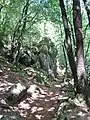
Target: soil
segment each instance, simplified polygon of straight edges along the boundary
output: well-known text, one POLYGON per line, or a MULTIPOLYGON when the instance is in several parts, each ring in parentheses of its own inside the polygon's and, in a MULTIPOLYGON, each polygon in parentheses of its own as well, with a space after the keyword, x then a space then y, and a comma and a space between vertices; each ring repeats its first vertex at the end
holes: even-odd
POLYGON ((7 115, 11 113, 13 114, 15 113, 23 120, 50 120, 55 117, 55 114, 58 108, 58 97, 60 93, 60 87, 56 87, 54 86, 58 83, 56 82, 52 82, 51 87, 47 87, 44 85, 37 83, 35 79, 29 79, 32 77, 26 74, 25 75, 24 77, 20 76, 19 73, 12 72, 11 67, 12 69, 12 65, 3 59, 1 59, 0 62, 0 113, 1 119, 7 115), (30 83, 31 81, 31 84, 35 84, 40 87, 43 91, 43 93, 35 92, 37 93, 32 93, 32 95, 27 94, 19 103, 13 106, 11 106, 6 102, 7 92, 10 87, 17 83, 22 82, 22 81, 26 81, 30 83))
POLYGON ((75 100, 74 102, 74 98, 70 98, 74 95, 70 94, 74 92, 69 92, 68 91, 68 87, 70 91, 71 87, 72 89, 71 83, 67 82, 61 77, 56 81, 49 82, 50 86, 43 85, 37 82, 37 80, 30 73, 28 74, 21 75, 18 73, 12 71, 12 65, 5 60, 4 58, 0 58, 0 120, 90 120, 90 109, 85 105, 82 106, 80 100, 78 104, 75 100), (37 91, 38 92, 32 92, 32 94, 26 94, 20 102, 14 105, 12 105, 8 104, 6 100, 7 96, 7 92, 10 87, 16 84, 17 83, 21 83, 25 84, 28 83, 32 85, 34 84, 38 86, 41 90, 41 92, 37 91), (56 119, 57 111, 58 111, 58 119, 56 119), (68 83, 70 84, 67 84, 68 83))

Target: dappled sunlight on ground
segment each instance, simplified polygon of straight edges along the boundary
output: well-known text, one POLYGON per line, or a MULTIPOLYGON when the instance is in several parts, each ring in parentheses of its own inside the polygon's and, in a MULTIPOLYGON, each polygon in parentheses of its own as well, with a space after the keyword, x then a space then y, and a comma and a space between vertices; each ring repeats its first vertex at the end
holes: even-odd
POLYGON ((59 94, 57 95, 56 93, 56 95, 52 92, 50 92, 44 95, 37 93, 39 94, 33 93, 32 96, 27 96, 27 98, 23 101, 19 103, 21 104, 18 104, 18 110, 20 114, 22 117, 26 117, 30 115, 30 119, 33 120, 35 120, 37 118, 38 120, 42 118, 45 119, 46 119, 47 115, 49 116, 47 117, 53 117, 57 104, 57 98, 59 94))
MULTIPOLYGON (((16 73, 10 71, 9 64, 7 64, 7 65, 3 67, 3 65, 0 66, 1 70, 0 68, 0 115, 2 116, 6 115, 10 113, 17 113, 21 116, 18 117, 20 117, 25 120, 25 119, 30 120, 51 120, 51 118, 53 118, 56 111, 58 107, 58 99, 60 87, 59 89, 55 91, 50 88, 45 87, 44 85, 39 85, 38 83, 39 88, 40 87, 40 90, 38 90, 34 91, 33 88, 30 88, 30 90, 28 90, 27 94, 21 101, 21 102, 13 106, 14 105, 11 105, 7 104, 6 97, 8 89, 16 83, 20 82, 20 79, 22 82, 23 78, 21 78, 18 74, 14 74, 16 73), (42 86, 44 87, 41 88, 41 86, 42 86), (31 91, 33 92, 28 92, 31 91)), ((36 83, 34 84, 33 85, 34 81, 31 81, 31 82, 34 87, 36 83)), ((57 88, 55 87, 55 85, 53 89, 57 88)), ((28 77, 27 75, 27 79, 28 81, 28 77)))
MULTIPOLYGON (((30 76, 26 75, 24 76, 26 77, 22 77, 17 73, 15 73, 10 70, 11 69, 9 63, 5 64, 0 64, 0 119, 4 120, 3 118, 9 118, 7 119, 9 120, 13 120, 14 117, 14 120, 56 120, 53 118, 57 117, 55 115, 58 109, 59 116, 58 114, 60 120, 66 120, 64 119, 73 120, 90 120, 90 109, 86 107, 82 99, 79 94, 80 100, 74 97, 75 98, 70 98, 74 96, 73 93, 73 88, 72 84, 64 80, 62 83, 58 80, 59 81, 54 81, 50 83, 50 86, 52 87, 47 87, 38 83, 37 83, 35 79, 31 79, 30 76), (27 92, 25 92, 25 93, 22 99, 21 99, 14 104, 9 104, 11 103, 7 102, 7 94, 9 89, 13 86, 17 84, 23 89, 23 85, 22 87, 20 83, 23 83, 25 88, 25 82, 28 83, 30 83, 31 87, 28 88, 27 92), (71 93, 70 91, 71 89, 71 93), (67 119, 66 117, 67 115, 67 119)), ((19 91, 14 91, 15 93, 19 91)), ((12 102, 11 100, 10 102, 12 102)))

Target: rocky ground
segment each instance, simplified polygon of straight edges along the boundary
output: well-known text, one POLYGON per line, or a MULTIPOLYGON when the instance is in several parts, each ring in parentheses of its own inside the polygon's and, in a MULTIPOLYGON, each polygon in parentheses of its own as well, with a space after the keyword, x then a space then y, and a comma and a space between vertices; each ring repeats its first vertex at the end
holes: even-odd
POLYGON ((3 59, 1 59, 0 62, 0 118, 3 119, 8 118, 9 120, 13 120, 15 117, 15 120, 21 119, 28 120, 50 120, 55 117, 55 112, 57 111, 58 105, 58 97, 60 93, 60 87, 58 86, 54 86, 58 83, 56 81, 55 84, 50 85, 53 87, 47 87, 36 82, 35 78, 33 78, 30 76, 26 74, 24 77, 18 74, 19 73, 12 72, 11 68, 13 67, 8 63, 8 62, 3 59), (32 87, 33 87, 37 85, 40 89, 41 90, 34 91, 30 94, 26 94, 19 103, 14 105, 8 104, 6 100, 7 96, 7 92, 9 88, 15 84, 20 83, 21 83, 25 84, 26 82, 32 85, 32 87), (8 117, 9 115, 9 119, 8 117))
POLYGON ((70 80, 67 80, 60 78, 56 81, 54 81, 50 82, 50 86, 43 85, 38 83, 36 79, 30 73, 28 74, 21 75, 12 71, 12 65, 5 60, 4 58, 0 58, 0 120, 56 120, 56 115, 57 117, 58 115, 57 120, 90 120, 90 115, 89 110, 88 106, 87 108, 81 97, 78 99, 74 98, 73 86, 70 80), (7 101, 7 92, 11 86, 16 85, 14 84, 21 83, 25 85, 27 83, 29 83, 31 85, 30 89, 27 90, 31 92, 26 92, 23 97, 24 98, 21 98, 19 102, 15 104, 9 104, 7 101), (37 87, 35 88, 35 85, 37 87), (36 89, 37 88, 39 89, 36 90, 36 89), (58 114, 55 113, 58 112, 58 114))

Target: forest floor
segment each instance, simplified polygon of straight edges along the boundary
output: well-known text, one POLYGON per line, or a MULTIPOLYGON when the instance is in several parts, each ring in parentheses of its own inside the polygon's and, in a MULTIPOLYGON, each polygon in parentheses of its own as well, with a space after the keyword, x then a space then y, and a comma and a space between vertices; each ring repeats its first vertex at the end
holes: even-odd
POLYGON ((31 79, 31 76, 28 75, 22 76, 18 73, 13 72, 12 69, 12 65, 5 60, 0 58, 0 120, 56 120, 56 116, 55 116, 58 109, 58 116, 57 120, 90 120, 90 114, 87 107, 85 105, 81 106, 81 103, 76 100, 75 102, 73 101, 71 101, 76 99, 72 98, 71 97, 75 96, 73 95, 73 91, 69 89, 70 92, 67 92, 70 87, 70 84, 72 88, 72 85, 68 82, 66 82, 60 79, 59 79, 56 81, 54 81, 50 82, 50 87, 45 85, 39 84, 34 77, 34 79, 31 79), (41 90, 41 92, 34 92, 31 94, 27 94, 18 104, 14 105, 9 105, 6 101, 7 94, 6 94, 8 89, 15 84, 18 83, 23 82, 21 81, 25 81, 30 82, 31 80, 31 85, 37 85, 41 90))

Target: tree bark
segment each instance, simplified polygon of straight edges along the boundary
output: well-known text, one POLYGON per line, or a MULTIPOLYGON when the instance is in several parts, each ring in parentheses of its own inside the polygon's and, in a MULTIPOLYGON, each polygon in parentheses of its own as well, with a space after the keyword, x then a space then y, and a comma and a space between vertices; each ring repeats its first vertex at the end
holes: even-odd
POLYGON ((66 12, 65 7, 63 0, 59 0, 61 10, 63 23, 64 27, 65 35, 65 47, 66 49, 69 62, 73 77, 74 77, 74 84, 78 92, 79 92, 79 87, 77 73, 76 65, 73 53, 71 41, 71 37, 69 29, 68 21, 66 12))
POLYGON ((86 75, 84 61, 84 55, 83 42, 82 27, 82 20, 81 11, 80 4, 80 0, 73 0, 73 20, 75 33, 76 41, 76 51, 77 63, 76 61, 77 65, 77 72, 79 83, 82 84, 83 88, 84 86, 84 80, 86 79, 86 75))
POLYGON ((78 81, 83 95, 87 105, 90 107, 89 96, 89 90, 88 81, 86 77, 86 74, 84 60, 84 52, 83 41, 82 26, 82 18, 81 13, 80 0, 73 0, 73 20, 75 33, 76 41, 76 48, 77 62, 76 60, 77 66, 77 71, 78 81))
POLYGON ((23 34, 25 31, 27 20, 28 9, 30 4, 28 3, 31 1, 27 0, 26 1, 26 3, 23 8, 22 13, 22 17, 18 22, 15 28, 15 30, 13 34, 11 48, 11 53, 10 54, 13 58, 13 64, 17 66, 18 64, 18 62, 20 54, 20 49, 22 45, 22 42, 23 34), (23 25, 22 23, 23 21, 23 25))

